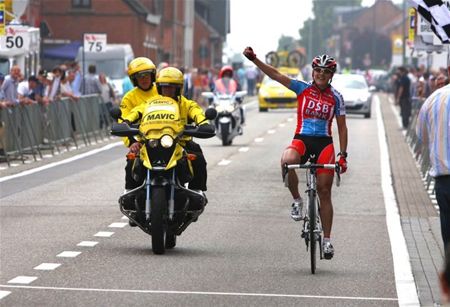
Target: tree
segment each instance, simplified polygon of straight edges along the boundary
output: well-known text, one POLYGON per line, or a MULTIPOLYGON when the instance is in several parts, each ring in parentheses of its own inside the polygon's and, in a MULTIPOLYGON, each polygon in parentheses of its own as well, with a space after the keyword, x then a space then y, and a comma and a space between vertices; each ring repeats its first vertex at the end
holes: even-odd
POLYGON ((301 41, 300 41, 303 46, 307 46, 308 53, 308 58, 312 59, 312 55, 324 53, 327 51, 327 39, 332 35, 334 30, 335 30, 336 18, 334 14, 334 9, 337 7, 341 7, 345 6, 350 7, 361 7, 362 0, 313 0, 313 11, 315 18, 311 18, 305 21, 303 28, 299 30, 301 41))
POLYGON ((290 36, 285 36, 283 35, 279 38, 278 43, 278 47, 277 51, 290 51, 293 47, 295 44, 295 40, 294 38, 290 36))

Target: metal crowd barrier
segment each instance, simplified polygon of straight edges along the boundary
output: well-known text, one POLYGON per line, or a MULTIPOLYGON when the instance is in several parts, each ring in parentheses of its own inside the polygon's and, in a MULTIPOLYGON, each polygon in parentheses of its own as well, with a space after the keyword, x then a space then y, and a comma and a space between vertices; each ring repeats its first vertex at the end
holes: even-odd
POLYGON ((0 141, 5 153, 6 161, 10 167, 12 160, 21 160, 24 164, 30 154, 36 160, 43 157, 43 151, 49 152, 52 156, 56 152, 60 153, 62 148, 69 150, 78 149, 80 142, 87 146, 109 137, 109 131, 113 120, 109 115, 109 111, 99 95, 85 95, 76 100, 65 98, 55 101, 46 106, 37 104, 24 106, 20 105, 0 110, 0 119, 3 124, 4 136, 0 141))
POLYGON ((418 114, 423 103, 425 99, 416 97, 412 97, 412 108, 410 121, 406 133, 406 140, 412 152, 414 157, 418 164, 420 172, 424 181, 426 189, 428 190, 432 187, 432 183, 434 183, 433 178, 430 174, 431 162, 430 164, 429 151, 428 146, 423 146, 419 141, 416 131, 416 126, 417 122, 418 114))

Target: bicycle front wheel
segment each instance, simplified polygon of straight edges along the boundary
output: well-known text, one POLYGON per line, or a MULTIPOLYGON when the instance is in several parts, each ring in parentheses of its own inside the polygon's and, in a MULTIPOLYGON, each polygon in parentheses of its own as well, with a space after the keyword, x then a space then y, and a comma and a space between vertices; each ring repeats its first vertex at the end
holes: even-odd
POLYGON ((316 208, 317 196, 315 191, 309 191, 308 200, 309 229, 308 233, 310 241, 310 253, 311 269, 311 273, 315 275, 316 269, 316 259, 317 241, 315 232, 316 228, 317 220, 317 212, 316 208))

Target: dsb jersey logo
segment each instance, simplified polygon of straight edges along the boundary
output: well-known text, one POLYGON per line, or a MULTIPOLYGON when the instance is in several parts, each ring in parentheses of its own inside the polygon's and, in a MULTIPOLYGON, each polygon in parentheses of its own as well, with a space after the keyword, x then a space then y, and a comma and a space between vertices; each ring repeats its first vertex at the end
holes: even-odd
POLYGON ((334 109, 332 104, 326 103, 322 101, 318 102, 314 100, 308 100, 305 107, 304 112, 305 117, 308 118, 316 118, 324 120, 326 120, 332 117, 332 113, 334 109))

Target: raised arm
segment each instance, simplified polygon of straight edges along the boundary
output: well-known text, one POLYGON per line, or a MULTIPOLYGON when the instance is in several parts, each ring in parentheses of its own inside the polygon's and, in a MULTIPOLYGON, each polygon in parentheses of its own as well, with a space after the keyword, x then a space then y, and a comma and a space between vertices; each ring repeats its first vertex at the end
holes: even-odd
POLYGON ((277 81, 281 84, 288 88, 289 88, 291 81, 291 79, 287 76, 281 73, 275 68, 272 66, 265 63, 258 59, 256 55, 251 47, 246 47, 243 53, 246 57, 256 65, 262 71, 272 79, 277 81))

